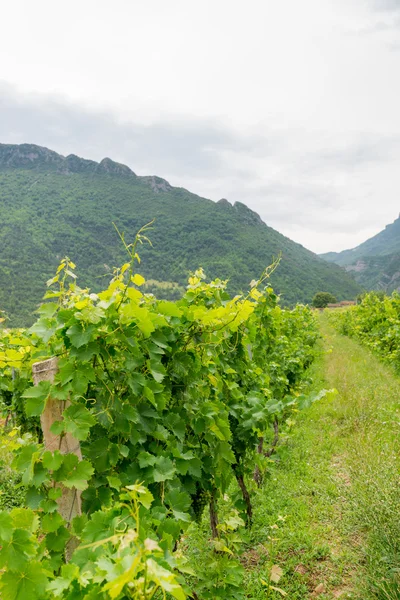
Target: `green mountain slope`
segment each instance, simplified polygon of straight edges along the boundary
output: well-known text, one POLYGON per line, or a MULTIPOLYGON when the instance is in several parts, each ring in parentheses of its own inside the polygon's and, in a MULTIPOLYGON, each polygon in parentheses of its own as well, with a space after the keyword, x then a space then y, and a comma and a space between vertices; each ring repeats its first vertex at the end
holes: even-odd
POLYGON ((185 284, 188 272, 202 265, 209 277, 229 278, 231 291, 242 291, 282 251, 282 261, 271 281, 286 303, 308 302, 318 290, 330 291, 342 299, 354 297, 360 290, 358 284, 339 267, 328 263, 263 223, 258 215, 238 201, 232 206, 226 199, 215 203, 180 188, 173 188, 163 179, 156 177, 138 177, 127 167, 106 159, 98 163, 71 155, 65 158, 45 148, 27 144, 17 146, 0 144, 0 307, 10 315, 12 324, 25 324, 32 320, 32 312, 43 295, 46 280, 51 277, 61 258, 66 254, 78 264, 79 284, 97 289, 103 284, 102 277, 111 273, 113 267, 126 260, 112 221, 130 240, 142 225, 156 218, 150 237, 154 247, 141 247, 141 272, 148 279, 164 282, 176 282, 163 287, 176 289, 185 284))
POLYGON ((361 285, 367 289, 382 289, 389 292, 400 288, 400 216, 393 223, 386 226, 384 230, 353 249, 343 251, 339 253, 332 252, 319 255, 328 262, 335 263, 346 268, 347 271, 352 273, 355 278, 361 285))

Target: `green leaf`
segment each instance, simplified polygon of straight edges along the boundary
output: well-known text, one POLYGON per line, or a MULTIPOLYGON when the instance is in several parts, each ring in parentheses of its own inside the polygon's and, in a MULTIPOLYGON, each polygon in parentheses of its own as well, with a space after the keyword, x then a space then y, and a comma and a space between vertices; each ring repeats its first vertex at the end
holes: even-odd
POLYGON ((62 466, 56 471, 53 474, 54 480, 61 482, 66 487, 70 488, 74 487, 77 489, 82 490, 86 489, 88 485, 88 481, 91 477, 94 471, 94 470, 90 463, 86 460, 79 461, 78 457, 74 454, 65 454, 62 466))
POLYGON ((55 500, 47 499, 43 499, 39 504, 39 508, 43 510, 44 512, 48 513, 52 513, 57 512, 59 508, 57 503, 55 500))
POLYGON ((229 463, 232 464, 236 462, 236 459, 231 446, 228 442, 223 441, 216 443, 216 454, 217 456, 222 458, 229 463))
POLYGON ((150 491, 146 487, 141 484, 130 485, 126 486, 126 488, 130 497, 136 497, 139 502, 148 510, 149 510, 154 499, 154 498, 150 491))
POLYGON ((62 491, 60 487, 53 487, 48 490, 48 495, 49 499, 56 500, 62 496, 62 491))
POLYGON ((167 339, 165 335, 164 335, 159 331, 155 331, 151 336, 151 341, 155 343, 158 346, 163 349, 165 349, 169 348, 168 340, 167 339))
POLYGON ((51 592, 57 597, 62 595, 64 591, 71 587, 71 584, 74 579, 79 579, 80 572, 78 566, 71 563, 63 565, 61 569, 61 575, 52 581, 48 584, 47 589, 51 592))
POLYGON ((96 420, 87 408, 81 404, 75 404, 69 406, 63 413, 64 427, 66 432, 70 433, 77 439, 82 441, 86 439, 92 426, 96 425, 96 420))
POLYGON ((188 512, 190 508, 191 504, 191 498, 186 492, 182 492, 178 490, 172 490, 166 494, 165 498, 165 502, 169 505, 171 509, 175 511, 188 512))
POLYGON ((2 600, 40 600, 45 597, 47 582, 48 580, 44 570, 38 561, 29 561, 18 573, 7 571, 2 574, 0 581, 1 596, 2 600))
POLYGON ((74 347, 79 348, 84 345, 88 344, 92 339, 93 334, 95 330, 95 328, 92 324, 85 328, 82 323, 76 323, 68 329, 66 333, 74 347))
POLYGON ((164 367, 161 362, 162 361, 154 360, 148 360, 147 362, 147 366, 154 379, 159 383, 161 383, 166 375, 166 371, 164 367))
POLYGON ((4 543, 0 551, 0 568, 7 567, 8 570, 13 571, 19 571, 24 569, 26 565, 36 554, 36 547, 31 533, 23 529, 15 529, 10 541, 4 543))
POLYGON ((55 319, 42 317, 27 331, 34 334, 36 334, 46 345, 56 330, 54 323, 55 319))
POLYGON ((52 512, 52 513, 44 515, 41 522, 42 527, 43 531, 48 532, 55 532, 64 524, 64 520, 58 512, 52 512))
MULTIPOLYGON (((146 383, 146 380, 143 374, 138 372, 134 372, 129 374, 129 376, 127 380, 129 386, 134 393, 135 394, 140 394, 142 390, 142 389, 146 383)), ((134 409, 134 407, 131 408, 134 409)))
POLYGON ((50 303, 43 303, 39 308, 37 311, 40 315, 48 318, 53 317, 57 310, 59 306, 57 303, 53 302, 48 302, 50 303))
POLYGON ((111 475, 106 477, 110 486, 111 487, 117 490, 120 490, 122 483, 121 485, 121 481, 119 477, 115 475, 111 475))
POLYGON ((146 562, 148 577, 159 585, 167 593, 177 600, 186 600, 186 595, 181 586, 177 583, 175 574, 163 567, 150 557, 146 562))
POLYGON ((202 475, 202 464, 200 459, 198 458, 193 458, 189 463, 188 471, 192 476, 197 478, 200 479, 202 475))
POLYGON ((63 455, 57 450, 53 452, 45 451, 43 455, 42 463, 45 468, 52 471, 58 469, 61 465, 63 461, 63 455))
MULTIPOLYGON (((23 477, 22 481, 25 484, 31 483, 33 485, 38 488, 49 480, 49 474, 48 470, 44 468, 42 464, 38 462, 34 462, 32 466, 33 466, 31 477, 23 477)), ((37 460, 39 460, 39 456, 37 456, 37 460)))
POLYGON ((159 301, 157 304, 157 308, 160 313, 166 316, 177 317, 181 317, 182 315, 182 311, 175 303, 167 301, 159 301))
POLYGON ((4 511, 0 511, 0 538, 3 542, 7 542, 11 540, 14 528, 12 520, 9 514, 4 511))
POLYGON ((166 416, 164 420, 165 425, 166 425, 179 440, 183 441, 185 436, 186 428, 186 423, 184 419, 179 415, 175 413, 169 412, 166 416))
POLYGON ((161 456, 156 458, 152 474, 154 482, 164 482, 162 481, 173 479, 176 471, 175 467, 171 459, 161 456))
POLYGON ((26 413, 28 417, 39 416, 43 413, 49 395, 51 384, 49 381, 42 381, 37 385, 27 389, 24 393, 22 397, 27 399, 25 406, 26 413))
POLYGON ((119 446, 120 454, 124 457, 128 457, 129 453, 129 447, 126 446, 122 444, 119 446))
POLYGON ((59 436, 65 433, 65 425, 64 421, 54 421, 51 426, 50 429, 51 433, 53 433, 55 435, 59 436))
POLYGON ((61 552, 65 550, 65 547, 71 536, 69 531, 64 526, 60 526, 55 532, 48 533, 46 537, 46 546, 48 550, 56 552, 61 552))
POLYGON ((155 401, 155 397, 153 391, 147 386, 145 386, 143 391, 146 398, 156 409, 157 407, 157 405, 155 401))
MULTIPOLYGON (((34 487, 29 487, 26 494, 26 506, 32 509, 37 509, 46 498, 44 492, 34 487)), ((57 504, 56 507, 57 509, 57 504)))
POLYGON ((23 446, 16 451, 12 466, 17 469, 22 473, 22 483, 27 486, 32 485, 39 488, 48 478, 48 471, 39 463, 40 457, 40 453, 36 444, 30 444, 26 446, 23 446))
POLYGON ((100 353, 100 345, 95 342, 91 342, 87 344, 79 347, 80 348, 72 347, 71 349, 70 356, 76 358, 80 361, 88 361, 95 355, 100 353))
POLYGON ((74 535, 81 536, 82 532, 88 521, 88 517, 85 514, 81 515, 75 516, 71 523, 71 530, 74 535))
POLYGON ((145 451, 143 451, 138 454, 137 458, 139 463, 140 468, 145 468, 149 466, 154 466, 157 457, 145 451))
POLYGON ((38 447, 37 445, 32 443, 25 446, 23 446, 16 451, 12 465, 16 469, 21 472, 25 471, 31 467, 32 461, 35 455, 39 456, 38 447))
POLYGON ((84 528, 82 534, 82 543, 88 544, 102 540, 102 539, 106 539, 115 533, 115 512, 110 510, 108 511, 97 511, 90 516, 90 519, 84 528))
POLYGON ((127 323, 134 322, 146 338, 150 336, 153 331, 155 331, 155 327, 150 317, 150 313, 146 308, 138 306, 138 305, 135 301, 131 301, 123 306, 120 311, 121 319, 121 323, 127 323))
POLYGON ((13 523, 15 528, 25 529, 33 533, 38 529, 39 525, 39 518, 35 512, 29 508, 14 508, 10 513, 13 523))
POLYGON ((72 381, 76 373, 76 366, 74 362, 66 360, 61 359, 59 362, 59 370, 56 376, 56 378, 64 387, 68 382, 72 381))

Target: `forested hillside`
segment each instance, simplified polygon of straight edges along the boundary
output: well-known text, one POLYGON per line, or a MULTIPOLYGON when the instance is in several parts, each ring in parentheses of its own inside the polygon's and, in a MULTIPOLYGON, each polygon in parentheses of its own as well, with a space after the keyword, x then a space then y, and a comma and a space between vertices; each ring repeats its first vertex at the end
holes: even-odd
POLYGON ((27 144, 17 146, 1 144, 0 149, 0 307, 12 318, 8 323, 24 325, 33 321, 32 313, 43 295, 46 280, 53 274, 61 258, 67 254, 76 263, 79 281, 98 289, 102 284, 102 278, 123 261, 124 250, 112 222, 131 240, 140 227, 154 219, 154 227, 150 234, 153 247, 143 246, 140 251, 142 259, 141 271, 151 282, 149 290, 163 282, 163 290, 158 289, 158 294, 178 294, 185 283, 188 272, 202 266, 210 277, 229 279, 229 291, 235 292, 245 288, 281 252, 281 264, 272 277, 272 283, 286 303, 309 302, 318 290, 333 292, 339 299, 352 299, 361 289, 341 267, 328 263, 263 223, 259 216, 242 203, 231 204, 225 200, 215 203, 180 188, 171 187, 165 180, 157 177, 138 177, 127 167, 106 159, 98 163, 71 155, 65 158, 45 148, 27 144))
POLYGON ((347 271, 351 272, 360 285, 368 289, 383 289, 389 293, 400 288, 400 216, 393 223, 388 225, 380 232, 355 248, 337 253, 331 252, 320 255, 326 260, 345 267, 347 271))

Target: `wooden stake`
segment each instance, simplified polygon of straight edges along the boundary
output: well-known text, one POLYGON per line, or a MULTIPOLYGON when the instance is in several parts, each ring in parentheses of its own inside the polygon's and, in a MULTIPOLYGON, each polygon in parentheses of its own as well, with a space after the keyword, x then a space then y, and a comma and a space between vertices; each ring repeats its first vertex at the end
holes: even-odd
MULTIPOLYGON (((70 401, 62 401, 49 398, 44 411, 41 416, 41 425, 43 433, 44 443, 46 450, 52 451, 59 450, 62 454, 73 453, 82 461, 82 456, 79 441, 68 433, 60 435, 56 435, 51 432, 51 426, 56 421, 62 421, 62 416, 65 409, 70 405, 70 401)), ((74 517, 82 514, 81 505, 81 492, 74 488, 66 488, 62 484, 53 482, 54 487, 59 487, 63 493, 57 500, 60 515, 64 518, 68 525, 74 517)), ((56 357, 32 365, 33 380, 35 385, 42 381, 48 381, 53 382, 58 369, 58 361, 56 357)), ((67 545, 65 554, 67 563, 78 544, 76 538, 72 538, 67 545)))

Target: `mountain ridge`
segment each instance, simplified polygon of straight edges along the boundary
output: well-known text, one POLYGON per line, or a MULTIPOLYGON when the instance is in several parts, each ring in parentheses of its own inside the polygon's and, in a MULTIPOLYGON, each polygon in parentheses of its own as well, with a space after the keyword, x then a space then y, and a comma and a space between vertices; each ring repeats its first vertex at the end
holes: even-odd
POLYGON ((391 223, 386 225, 384 229, 354 248, 338 252, 320 253, 320 257, 329 262, 337 264, 345 268, 347 272, 351 272, 360 284, 368 289, 381 289, 389 293, 395 290, 400 290, 400 216, 391 223))
POLYGON ((184 189, 171 186, 166 180, 156 176, 138 176, 128 167, 107 159, 97 162, 70 155, 66 157, 46 148, 32 144, 14 145, 0 144, 0 206, 3 216, 0 226, 0 308, 12 315, 11 324, 26 324, 32 320, 31 314, 45 291, 44 283, 54 272, 60 259, 67 254, 78 264, 79 284, 98 290, 103 276, 110 276, 113 267, 125 261, 124 252, 112 223, 131 240, 141 226, 155 218, 155 226, 150 236, 154 247, 141 246, 140 251, 142 259, 140 269, 144 276, 153 282, 148 291, 173 294, 185 284, 188 273, 202 265, 209 278, 229 279, 229 287, 232 294, 247 289, 249 282, 258 276, 281 251, 282 261, 271 282, 287 303, 309 302, 316 291, 330 291, 342 299, 354 297, 361 289, 339 266, 330 265, 313 253, 265 224, 258 214, 241 202, 231 203, 224 198, 217 202, 203 198, 184 189))

